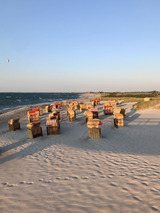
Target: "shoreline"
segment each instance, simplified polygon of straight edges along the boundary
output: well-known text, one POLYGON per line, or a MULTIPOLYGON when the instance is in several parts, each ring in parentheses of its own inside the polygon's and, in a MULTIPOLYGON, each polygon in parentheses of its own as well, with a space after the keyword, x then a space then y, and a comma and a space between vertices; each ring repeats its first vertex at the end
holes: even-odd
POLYGON ((27 109, 29 110, 31 108, 36 106, 43 107, 49 104, 53 103, 66 101, 73 100, 84 100, 82 99, 90 101, 89 100, 94 97, 98 97, 98 96, 94 94, 90 94, 80 93, 79 97, 75 99, 65 99, 60 101, 56 100, 58 101, 48 102, 43 103, 31 104, 27 105, 19 106, 13 108, 7 109, 3 111, 0 110, 0 116, 7 113, 12 112, 19 110, 27 109))
POLYGON ((40 103, 34 104, 24 105, 20 106, 16 106, 9 109, 0 110, 0 116, 9 112, 11 112, 25 108, 29 108, 37 106, 42 107, 43 107, 49 104, 60 102, 66 101, 73 100, 81 100, 85 98, 86 97, 81 96, 83 95, 81 93, 80 97, 79 97, 75 99, 68 99, 66 100, 66 99, 59 101, 60 100, 49 102, 40 103), (80 98, 81 97, 83 98, 80 98))

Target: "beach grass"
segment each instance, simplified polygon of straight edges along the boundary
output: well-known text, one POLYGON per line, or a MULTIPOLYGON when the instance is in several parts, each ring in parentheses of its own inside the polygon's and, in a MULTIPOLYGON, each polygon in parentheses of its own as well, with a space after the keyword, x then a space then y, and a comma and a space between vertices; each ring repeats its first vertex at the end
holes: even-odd
POLYGON ((160 109, 160 97, 155 99, 154 98, 147 102, 141 101, 140 101, 133 105, 133 109, 134 108, 137 110, 143 110, 151 108, 160 109))
POLYGON ((150 93, 131 93, 117 94, 119 95, 113 93, 101 94, 99 92, 99 96, 95 97, 89 100, 91 101, 98 100, 102 101, 106 101, 121 100, 122 104, 133 102, 136 102, 133 106, 134 109, 139 110, 143 110, 151 108, 160 109, 160 95, 155 95, 154 93, 148 94, 150 93), (144 101, 145 96, 146 97, 149 97, 150 99, 148 102, 144 101))

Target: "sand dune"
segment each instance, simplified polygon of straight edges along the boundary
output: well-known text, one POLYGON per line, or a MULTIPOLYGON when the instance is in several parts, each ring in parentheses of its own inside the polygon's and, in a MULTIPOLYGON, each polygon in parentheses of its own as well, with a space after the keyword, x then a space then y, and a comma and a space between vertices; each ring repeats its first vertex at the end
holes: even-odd
POLYGON ((99 105, 100 114, 100 118, 103 123, 102 127, 102 138, 97 140, 92 140, 88 138, 88 132, 83 113, 77 112, 77 120, 74 122, 69 122, 66 113, 66 108, 62 108, 61 134, 56 136, 47 136, 45 124, 46 114, 41 117, 43 132, 43 137, 32 139, 27 138, 26 124, 28 123, 26 113, 28 109, 27 107, 0 115, 0 213, 19 212, 56 212, 69 213, 98 212, 102 213, 111 212, 160 212, 160 111, 156 110, 152 110, 137 112, 131 110, 132 103, 124 105, 127 110, 127 116, 125 120, 125 127, 117 129, 113 127, 113 116, 104 116, 102 112, 103 105, 99 105), (21 130, 9 133, 7 121, 13 116, 20 115, 21 130))

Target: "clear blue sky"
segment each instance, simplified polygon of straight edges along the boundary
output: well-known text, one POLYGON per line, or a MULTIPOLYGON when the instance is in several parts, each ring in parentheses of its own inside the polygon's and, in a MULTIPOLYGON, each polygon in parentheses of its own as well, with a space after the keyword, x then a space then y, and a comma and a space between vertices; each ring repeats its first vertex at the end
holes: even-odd
POLYGON ((51 91, 55 92, 60 91, 131 91, 160 90, 160 0, 44 0, 0 0, 0 91, 37 91, 43 92, 51 91), (10 60, 9 64, 7 61, 8 57, 10 60))

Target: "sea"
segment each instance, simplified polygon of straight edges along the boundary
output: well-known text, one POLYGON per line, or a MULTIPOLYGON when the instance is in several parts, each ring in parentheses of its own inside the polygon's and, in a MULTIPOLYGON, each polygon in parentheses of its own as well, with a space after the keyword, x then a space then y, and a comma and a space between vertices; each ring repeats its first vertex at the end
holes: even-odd
POLYGON ((81 93, 0 93, 0 113, 25 106, 41 104, 49 103, 53 102, 57 102, 66 100, 77 99, 82 98, 81 93))

